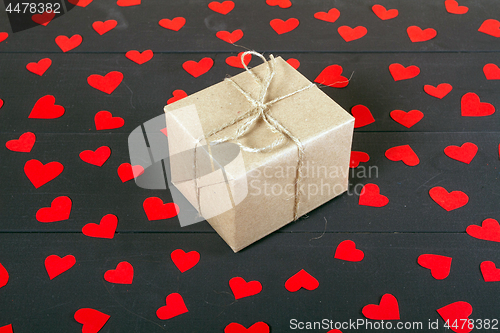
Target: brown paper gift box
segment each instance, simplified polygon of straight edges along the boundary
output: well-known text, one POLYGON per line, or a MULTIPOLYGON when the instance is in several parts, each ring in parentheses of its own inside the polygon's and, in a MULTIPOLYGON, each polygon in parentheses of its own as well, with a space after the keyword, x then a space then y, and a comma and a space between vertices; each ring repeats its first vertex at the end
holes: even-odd
MULTIPOLYGON (((302 176, 298 183, 300 189, 299 204, 295 203, 295 189, 298 146, 289 138, 281 145, 269 151, 257 152, 240 151, 235 161, 225 167, 212 160, 214 173, 197 178, 198 162, 202 160, 202 155, 211 156, 211 148, 206 143, 235 133, 244 121, 240 121, 212 137, 200 141, 200 134, 206 135, 215 129, 230 122, 254 106, 228 79, 214 85, 180 100, 165 107, 170 155, 183 151, 191 151, 181 164, 177 158, 175 164, 171 161, 172 182, 177 188, 200 213, 235 252, 242 249, 294 220, 294 209, 299 217, 347 190, 351 147, 354 122, 354 118, 316 86, 311 87, 272 104, 267 111, 301 142, 304 148, 304 155, 302 159, 302 176), (187 150, 198 142, 196 150, 187 150)), ((275 74, 268 88, 265 102, 296 91, 312 83, 278 56, 275 60, 275 74)), ((240 144, 250 147, 262 147, 270 144, 282 135, 271 130, 260 118, 248 133, 238 139, 240 144)), ((262 88, 248 71, 230 78, 256 100, 262 88)), ((268 74, 267 63, 251 69, 262 81, 268 74)))

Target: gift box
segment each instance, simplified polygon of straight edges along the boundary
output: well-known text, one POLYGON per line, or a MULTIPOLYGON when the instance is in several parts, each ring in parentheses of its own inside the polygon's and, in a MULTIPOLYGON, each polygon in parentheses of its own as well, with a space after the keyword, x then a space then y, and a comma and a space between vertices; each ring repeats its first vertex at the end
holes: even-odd
POLYGON ((263 57, 264 63, 180 100, 165 107, 170 161, 171 182, 206 220, 235 252, 244 248, 346 191, 348 187, 349 164, 354 123, 354 118, 321 90, 281 58, 272 58, 268 61, 263 57))

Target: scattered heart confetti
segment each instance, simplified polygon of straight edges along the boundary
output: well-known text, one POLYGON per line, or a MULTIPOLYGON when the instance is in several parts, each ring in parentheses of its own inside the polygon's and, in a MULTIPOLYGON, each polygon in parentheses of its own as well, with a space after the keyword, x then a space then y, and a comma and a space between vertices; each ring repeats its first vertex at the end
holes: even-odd
POLYGON ((200 254, 196 251, 191 251, 186 253, 186 252, 181 249, 175 249, 171 254, 171 258, 176 267, 180 270, 181 274, 188 270, 192 268, 199 262, 200 258, 200 254))
POLYGON ((166 320, 188 312, 188 310, 181 295, 177 293, 171 293, 166 298, 166 305, 159 308, 156 312, 158 318, 162 320, 166 320))
POLYGON ((164 28, 175 31, 179 31, 185 24, 187 20, 183 17, 176 17, 172 20, 168 19, 161 19, 158 24, 164 28))
POLYGON ((106 323, 110 317, 110 316, 99 311, 94 309, 88 308, 81 308, 74 313, 74 318, 78 323, 83 324, 82 333, 95 333, 99 332, 106 323))
POLYGON ((100 35, 102 35, 108 32, 113 29, 117 26, 117 21, 115 20, 107 20, 105 21, 95 21, 92 25, 93 29, 100 35))
POLYGON ((410 128, 420 121, 424 116, 424 115, 421 111, 417 110, 412 110, 408 112, 407 112, 400 110, 394 110, 390 112, 390 116, 393 120, 402 125, 408 128, 410 128))
POLYGON ((412 42, 422 42, 427 41, 436 37, 437 33, 437 31, 436 30, 431 28, 423 29, 417 26, 411 26, 407 28, 407 33, 409 37, 412 42))
POLYGON ((63 52, 67 52, 79 46, 82 42, 82 36, 78 34, 76 34, 69 38, 67 36, 61 35, 56 37, 55 40, 56 43, 63 52))
POLYGON ((272 28, 276 33, 280 35, 291 31, 298 27, 299 24, 299 20, 295 18, 289 18, 288 20, 284 21, 280 19, 274 19, 270 21, 270 24, 272 28))
POLYGON ((179 212, 179 208, 177 204, 173 203, 164 203, 160 198, 156 197, 150 197, 144 200, 143 206, 144 210, 149 221, 153 221, 157 220, 168 219, 176 216, 179 212))
POLYGON ((384 294, 381 298, 379 305, 373 304, 369 304, 363 307, 362 313, 366 318, 374 320, 399 320, 400 318, 398 300, 391 294, 384 294))
MULTIPOLYGON (((243 64, 242 63, 241 58, 244 52, 240 52, 237 56, 230 56, 226 58, 226 63, 231 66, 233 67, 240 68, 244 68, 243 64)), ((252 56, 251 54, 247 54, 246 56, 245 54, 244 61, 245 65, 247 65, 250 63, 252 56)))
POLYGON ((74 5, 81 7, 85 7, 90 4, 93 0, 68 0, 68 2, 74 5))
POLYGON ((364 252, 358 249, 356 249, 356 245, 354 241, 350 240, 343 240, 337 247, 334 256, 334 258, 341 260, 354 262, 358 262, 364 259, 364 252))
POLYGON ((0 327, 0 333, 14 333, 13 331, 12 324, 10 324, 0 327))
POLYGON ((347 42, 353 41, 361 38, 367 34, 367 29, 363 26, 358 26, 354 28, 352 28, 348 26, 341 26, 338 28, 338 32, 343 39, 347 42))
POLYGON ((500 280, 500 269, 496 268, 496 266, 494 262, 490 261, 484 261, 480 263, 480 268, 484 281, 487 282, 499 282, 500 280))
POLYGON ((31 19, 36 23, 43 26, 47 26, 50 22, 55 16, 55 15, 54 11, 50 12, 44 12, 40 14, 36 14, 32 15, 31 19))
POLYGON ((185 91, 181 90, 174 90, 172 94, 173 98, 172 96, 167 102, 167 105, 175 102, 188 96, 188 95, 185 91))
POLYGON ((290 292, 295 292, 303 288, 307 290, 314 290, 319 287, 319 281, 303 269, 301 270, 289 278, 285 283, 285 288, 290 292))
POLYGON ((61 174, 64 168, 62 164, 56 161, 51 162, 44 165, 43 163, 35 159, 31 159, 25 163, 24 170, 25 173, 28 178, 35 187, 38 188, 49 182, 61 174))
POLYGON ((71 211, 72 206, 72 202, 70 198, 66 196, 58 196, 51 202, 51 206, 42 208, 39 209, 36 214, 36 221, 47 223, 61 221, 69 219, 71 211))
POLYGON ((455 14, 464 14, 468 12, 469 8, 465 6, 459 6, 458 2, 454 0, 446 0, 445 3, 445 7, 448 13, 455 14))
POLYGON ((95 150, 96 151, 88 150, 82 151, 79 155, 80 158, 85 162, 100 167, 107 161, 111 154, 111 149, 107 146, 102 146, 95 150))
POLYGON ((232 11, 234 9, 235 5, 233 1, 225 1, 221 2, 213 1, 208 4, 209 9, 218 13, 225 15, 232 11))
POLYGON ((413 150, 409 145, 403 145, 397 146, 386 150, 385 155, 389 160, 394 161, 401 161, 405 164, 409 166, 415 166, 419 164, 419 158, 413 150))
POLYGON ((50 280, 51 280, 63 273, 67 271, 75 265, 76 261, 75 257, 72 255, 67 255, 62 258, 54 254, 49 256, 45 260, 45 268, 49 276, 50 280))
POLYGON ((0 32, 0 43, 7 39, 8 37, 8 33, 6 32, 0 32))
POLYGON ((397 81, 409 79, 413 78, 420 74, 420 68, 414 65, 406 67, 398 63, 394 63, 390 65, 389 66, 389 70, 394 80, 397 81))
POLYGON ((355 117, 355 121, 354 128, 358 128, 366 126, 374 122, 375 122, 375 120, 370 110, 366 106, 362 105, 356 105, 351 108, 351 114, 355 117))
POLYGON ((44 58, 36 62, 31 62, 26 65, 26 69, 31 72, 40 76, 42 76, 51 65, 53 61, 49 58, 44 58))
POLYGON ((185 62, 184 62, 182 66, 184 70, 196 78, 208 72, 212 67, 214 63, 213 59, 209 58, 210 57, 205 57, 198 62, 190 60, 185 62))
POLYGON ((30 152, 32 149, 36 140, 36 137, 34 133, 30 132, 26 132, 19 137, 19 139, 15 139, 7 141, 6 144, 7 149, 8 149, 15 152, 30 152))
POLYGON ((500 21, 493 19, 488 19, 483 22, 478 30, 480 32, 490 35, 494 37, 500 37, 500 21))
POLYGON ((8 282, 9 278, 9 276, 8 272, 2 264, 0 262, 0 288, 4 287, 8 282))
POLYGON ((314 18, 324 21, 333 23, 334 22, 338 19, 340 15, 340 11, 334 7, 327 12, 317 12, 314 14, 314 18))
POLYGON ((471 236, 478 239, 497 242, 500 242, 500 226, 497 220, 489 218, 483 221, 481 226, 475 225, 469 225, 466 229, 466 233, 471 236))
POLYGON ((295 69, 297 70, 299 68, 300 64, 299 60, 298 60, 294 58, 289 58, 286 62, 295 69))
POLYGON ((113 117, 110 111, 100 111, 95 115, 94 119, 96 130, 106 130, 119 128, 123 126, 124 124, 124 119, 120 117, 113 117))
POLYGON ((364 152, 358 151, 351 151, 350 160, 350 168, 355 168, 359 166, 360 162, 368 162, 370 158, 368 154, 364 152))
POLYGON ((121 7, 125 7, 136 6, 141 4, 141 0, 117 0, 117 5, 121 7))
POLYGON ((262 284, 258 281, 254 281, 246 282, 243 278, 239 277, 234 277, 229 280, 229 285, 231 289, 236 300, 242 298, 255 295, 262 291, 262 284))
POLYGON ((130 163, 123 163, 118 167, 117 171, 118 175, 122 182, 126 182, 139 176, 144 173, 144 169, 141 165, 136 165, 132 167, 130 163))
POLYGON ((227 325, 224 330, 224 333, 267 333, 271 332, 269 327, 266 323, 262 322, 257 322, 252 325, 247 329, 242 325, 234 322, 227 325))
POLYGON ((491 104, 483 102, 481 102, 479 97, 476 93, 469 92, 462 96, 461 103, 461 115, 464 116, 475 117, 492 115, 495 111, 495 107, 491 104))
POLYGON ((278 6, 281 8, 288 8, 292 6, 292 4, 290 0, 266 0, 266 4, 270 6, 278 6))
POLYGON ((360 193, 359 200, 359 205, 369 206, 374 207, 382 207, 388 204, 390 200, 385 196, 380 194, 380 190, 377 184, 367 183, 363 188, 360 193))
POLYGON ((83 234, 90 237, 111 239, 114 237, 118 222, 117 216, 112 214, 106 214, 101 220, 99 224, 93 223, 89 223, 85 225, 82 229, 83 234))
POLYGON ((152 59, 153 55, 153 51, 151 50, 146 50, 142 52, 142 53, 136 50, 131 50, 127 52, 126 52, 125 56, 129 59, 140 65, 145 63, 152 59))
POLYGON ((342 88, 347 86, 350 80, 341 75, 344 69, 339 65, 330 65, 325 68, 316 78, 314 82, 328 86, 338 88, 342 88))
POLYGON ((469 164, 475 156, 478 150, 478 146, 473 143, 467 142, 460 146, 456 146, 452 145, 445 148, 444 153, 449 157, 467 164, 469 164))
POLYGON ((388 10, 383 6, 379 4, 377 4, 372 6, 372 10, 375 14, 378 17, 382 20, 388 20, 394 18, 398 16, 398 10, 396 9, 392 9, 388 10))
POLYGON ((451 330, 457 333, 467 333, 473 330, 467 326, 469 325, 452 325, 455 323, 468 323, 470 319, 468 317, 472 314, 473 308, 468 302, 458 301, 436 310, 442 318, 448 325, 451 330))
POLYGON ((216 33, 216 37, 226 42, 231 44, 236 42, 240 40, 243 36, 244 34, 242 30, 240 29, 236 29, 238 30, 235 30, 231 33, 227 31, 219 31, 216 33))
POLYGON ((134 275, 134 271, 133 267, 130 263, 126 261, 121 261, 116 267, 116 269, 106 271, 104 275, 104 280, 110 283, 121 284, 132 284, 134 275))
POLYGON ((453 89, 452 85, 451 85, 447 83, 442 83, 435 87, 431 85, 424 85, 424 91, 428 94, 434 97, 441 99, 447 95, 453 89))
POLYGON ((456 209, 462 207, 468 203, 469 198, 464 192, 460 191, 456 191, 448 192, 445 188, 437 186, 430 189, 429 192, 430 197, 440 206, 447 211, 455 210, 456 209))
POLYGON ((500 68, 495 64, 491 63, 484 65, 483 70, 484 74, 487 80, 500 80, 500 68))
POLYGON ((431 274, 434 279, 440 280, 445 279, 449 275, 451 267, 452 258, 446 256, 431 254, 423 254, 418 257, 417 261, 419 265, 423 267, 431 270, 431 274))
POLYGON ((63 106, 55 104, 55 97, 51 95, 47 95, 40 98, 35 104, 28 118, 41 119, 53 119, 61 117, 65 113, 65 109, 63 106))
POLYGON ((87 79, 88 84, 92 87, 100 91, 110 94, 119 86, 123 79, 123 74, 118 71, 112 71, 103 76, 96 74, 90 75, 87 79))

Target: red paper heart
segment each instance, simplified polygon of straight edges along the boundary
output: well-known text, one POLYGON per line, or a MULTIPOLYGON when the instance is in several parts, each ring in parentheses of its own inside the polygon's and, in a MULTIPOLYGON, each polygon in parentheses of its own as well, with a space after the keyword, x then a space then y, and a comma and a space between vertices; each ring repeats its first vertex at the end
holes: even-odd
POLYGON ((378 17, 382 20, 388 20, 394 18, 398 16, 398 10, 396 9, 392 9, 388 10, 383 6, 379 4, 377 4, 372 6, 372 10, 375 14, 378 17))
POLYGON ((82 229, 83 234, 90 237, 111 239, 114 237, 118 222, 118 217, 112 214, 107 214, 101 219, 99 224, 93 223, 89 223, 85 225, 82 229))
MULTIPOLYGON (((226 63, 231 66, 233 67, 240 68, 244 68, 244 67, 241 60, 241 56, 242 56, 244 52, 240 52, 237 56, 230 56, 227 58, 226 59, 226 63)), ((251 54, 246 54, 243 60, 244 60, 245 65, 248 65, 251 60, 252 56, 251 54)))
POLYGON ((156 312, 158 318, 162 320, 166 320, 188 312, 188 310, 181 295, 177 293, 171 293, 166 298, 166 305, 159 308, 156 312))
POLYGON ((480 268, 484 281, 487 282, 496 282, 500 281, 500 269, 496 268, 496 266, 494 262, 490 261, 485 261, 480 263, 480 268))
POLYGON ((93 1, 94 0, 68 0, 68 2, 74 5, 81 7, 85 7, 93 1))
POLYGON ((156 197, 148 197, 143 203, 143 207, 147 217, 149 221, 153 221, 157 220, 168 219, 176 216, 179 212, 179 208, 177 204, 173 203, 164 203, 160 198, 156 197))
POLYGON ((414 78, 418 75, 419 75, 420 71, 419 67, 418 67, 414 65, 406 67, 398 63, 394 63, 390 65, 389 66, 389 70, 394 80, 396 81, 414 78))
POLYGON ((51 162, 46 164, 45 165, 38 160, 32 159, 25 163, 24 170, 25 173, 28 178, 37 189, 55 178, 60 174, 61 174, 64 168, 62 164, 56 161, 51 162))
POLYGON ((134 270, 132 265, 126 261, 123 261, 118 264, 114 270, 109 270, 105 272, 104 277, 105 280, 110 283, 121 284, 132 284, 134 275, 134 270))
POLYGON ((181 249, 175 249, 171 254, 171 258, 176 267, 180 270, 181 274, 188 270, 192 268, 199 262, 200 258, 200 254, 196 251, 185 252, 181 249))
POLYGON ((172 98, 168 99, 167 104, 171 104, 175 102, 188 96, 186 92, 182 90, 174 90, 172 94, 173 96, 172 98))
POLYGON ((8 33, 6 32, 0 32, 0 43, 7 39, 8 37, 8 33))
POLYGON ((319 281, 303 269, 301 270, 289 278, 285 283, 285 288, 290 292, 295 292, 302 288, 309 290, 315 290, 319 285, 319 281))
POLYGON ((334 22, 338 19, 340 15, 340 11, 334 7, 327 12, 317 12, 313 15, 316 19, 324 21, 333 23, 334 22))
POLYGON ((407 28, 407 33, 409 37, 412 42, 422 42, 427 41, 436 37, 437 33, 435 29, 429 28, 422 30, 420 27, 416 26, 411 26, 407 28))
POLYGON ((81 44, 82 42, 82 36, 78 34, 76 34, 69 38, 67 36, 61 35, 56 37, 55 40, 56 43, 60 48, 63 52, 67 52, 75 48, 81 44))
POLYGON ((19 137, 19 139, 15 139, 7 141, 6 144, 7 149, 17 152, 30 152, 36 140, 36 137, 34 133, 30 132, 26 132, 19 137))
POLYGON ((117 0, 117 5, 122 7, 126 7, 139 5, 141 4, 141 0, 117 0))
POLYGON ((94 119, 96 130, 106 130, 119 128, 123 126, 124 124, 124 119, 120 117, 113 117, 111 113, 108 111, 100 111, 95 115, 94 119))
POLYGON ((102 35, 108 32, 117 26, 117 21, 115 20, 107 20, 103 22, 101 21, 95 21, 92 25, 93 29, 100 35, 102 35))
POLYGON ((350 160, 350 168, 355 168, 360 165, 358 164, 361 162, 368 162, 370 158, 368 154, 364 152, 358 151, 351 151, 350 160))
POLYGON ((229 12, 233 10, 235 5, 233 1, 225 1, 221 2, 213 1, 208 4, 209 9, 210 9, 218 13, 225 15, 229 13, 229 12))
POLYGON ((205 57, 198 62, 190 60, 185 62, 184 62, 182 66, 184 70, 196 78, 204 74, 209 71, 212 67, 214 63, 214 62, 211 58, 207 57, 205 57))
POLYGON ((500 242, 500 225, 495 219, 489 218, 483 221, 481 226, 475 225, 469 225, 466 229, 466 233, 472 237, 480 239, 489 241, 500 242))
POLYGON ((338 245, 334 255, 334 258, 347 261, 356 262, 362 261, 364 257, 364 253, 362 250, 356 249, 356 245, 354 241, 348 240, 344 240, 338 245))
POLYGON ((227 325, 224 330, 224 333, 267 333, 271 332, 269 327, 266 323, 262 322, 257 322, 252 325, 247 329, 242 325, 234 322, 227 325))
POLYGON ((51 95, 47 95, 40 98, 35 104, 28 118, 41 119, 53 119, 61 117, 65 112, 65 108, 60 105, 55 105, 55 97, 51 95))
POLYGON ((235 30, 231 33, 227 31, 219 31, 216 33, 216 37, 226 42, 231 44, 236 42, 240 40, 243 36, 244 35, 242 30, 240 29, 236 29, 238 30, 235 30))
POLYGON ((258 281, 254 281, 246 282, 243 278, 239 277, 234 277, 229 280, 229 285, 231 289, 236 300, 242 298, 258 294, 262 291, 262 284, 258 281))
POLYGON ((495 108, 492 104, 481 102, 479 97, 476 93, 469 92, 462 96, 461 103, 461 115, 464 116, 476 117, 483 116, 487 116, 491 115, 495 112, 495 108))
POLYGON ((399 320, 400 318, 398 300, 391 294, 384 294, 381 298, 379 305, 373 304, 369 304, 363 307, 362 313, 366 318, 374 320, 399 320))
POLYGON ((359 128, 370 124, 374 122, 375 122, 375 120, 369 109, 366 106, 362 105, 356 105, 351 108, 351 114, 355 117, 355 121, 354 128, 359 128))
POLYGON ((431 274, 435 279, 440 280, 445 279, 449 275, 451 267, 452 258, 446 256, 431 254, 423 254, 418 257, 417 261, 419 265, 423 267, 431 270, 431 274))
POLYGON ((109 158, 111 153, 111 149, 107 146, 102 146, 95 150, 96 151, 88 150, 82 151, 79 155, 79 156, 84 162, 101 167, 108 159, 109 158))
POLYGON ((0 262, 0 288, 4 287, 8 282, 9 278, 9 276, 8 272, 2 264, 0 262))
POLYGON ((126 52, 125 56, 129 59, 135 62, 140 65, 152 59, 153 55, 153 51, 151 50, 146 50, 142 52, 142 53, 136 50, 131 50, 127 52, 126 52))
POLYGON ((118 71, 112 71, 103 76, 96 74, 90 75, 87 79, 88 84, 94 88, 105 93, 110 94, 119 86, 123 79, 123 74, 118 71))
POLYGON ((51 206, 42 208, 39 209, 36 214, 36 219, 37 221, 46 223, 51 222, 61 221, 69 219, 71 211, 72 206, 72 202, 70 198, 66 196, 58 196, 51 202, 51 206))
POLYGON ((484 74, 487 80, 500 80, 500 68, 496 65, 492 63, 491 63, 484 65, 483 70, 484 74))
POLYGON ((75 265, 76 261, 75 257, 72 255, 67 255, 62 258, 56 255, 49 255, 45 260, 45 267, 50 279, 51 280, 61 274, 65 272, 71 268, 75 265))
POLYGON ((445 148, 444 153, 449 157, 467 164, 469 164, 475 156, 478 150, 478 148, 474 143, 466 142, 461 147, 452 145, 445 148))
POLYGON ((0 109, 1 109, 4 103, 4 102, 1 98, 0 100, 0 109))
POLYGON ((278 6, 281 8, 288 8, 292 6, 292 4, 290 0, 266 0, 266 4, 270 6, 278 6))
POLYGON ((459 6, 458 2, 454 0, 446 0, 445 3, 445 7, 447 11, 448 12, 454 14, 464 14, 468 12, 469 8, 465 6, 459 6))
POLYGON ((295 69, 297 70, 299 68, 300 64, 299 60, 298 60, 294 58, 289 58, 286 62, 295 69))
POLYGON ((110 317, 110 316, 99 311, 94 309, 88 308, 82 308, 77 310, 74 315, 74 319, 81 324, 83 324, 82 333, 95 333, 99 332, 106 323, 110 317))
POLYGON ((41 14, 36 14, 32 15, 31 19, 36 23, 37 23, 43 26, 47 26, 50 22, 55 16, 55 14, 52 10, 52 12, 44 12, 41 14))
POLYGON ((496 37, 500 37, 500 21, 499 21, 495 19, 488 19, 483 22, 478 30, 480 32, 496 37))
POLYGON ((270 24, 273 30, 280 35, 291 31, 298 27, 299 23, 299 20, 295 18, 289 18, 288 20, 284 21, 280 19, 274 19, 270 21, 270 24))
POLYGON ((161 19, 158 24, 164 28, 175 31, 179 31, 185 24, 187 20, 183 17, 176 17, 172 20, 168 19, 161 19))
POLYGON ((13 331, 12 324, 8 324, 10 325, 7 325, 0 327, 0 333, 13 333, 13 331))
POLYGON ((348 26, 341 26, 338 28, 338 32, 343 39, 347 42, 348 42, 359 39, 366 35, 367 31, 367 29, 363 26, 358 26, 354 28, 352 28, 348 26))
POLYGON ((442 83, 435 87, 431 85, 424 85, 424 91, 428 94, 434 97, 441 99, 447 95, 453 88, 450 84, 446 83, 442 83))
POLYGON ((455 191, 449 192, 442 187, 434 187, 429 190, 429 194, 432 199, 439 205, 447 211, 450 211, 461 207, 467 204, 469 200, 468 196, 464 192, 460 191, 455 191))
POLYGON ((421 111, 417 110, 412 110, 408 112, 405 112, 401 110, 394 110, 390 112, 390 114, 391 118, 398 123, 408 128, 410 128, 421 120, 424 116, 424 115, 421 111))
POLYGON ((439 314, 452 331, 459 333, 467 333, 473 330, 468 327, 469 320, 468 316, 470 316, 473 310, 471 305, 468 302, 458 301, 436 310, 439 314), (467 323, 464 325, 452 325, 455 323, 467 323))
POLYGON ((143 166, 137 165, 136 165, 132 167, 130 163, 123 163, 118 167, 117 171, 118 175, 122 182, 126 182, 143 174, 144 170, 143 166))
POLYGON ((409 145, 402 145, 400 146, 396 146, 386 150, 385 155, 389 160, 394 161, 401 161, 405 164, 409 166, 415 166, 419 164, 419 158, 409 145))
POLYGON ((27 70, 31 72, 40 76, 42 76, 49 67, 51 66, 52 62, 50 58, 44 58, 36 62, 31 62, 26 65, 27 70))
POLYGON ((328 86, 338 88, 342 88, 347 86, 349 82, 347 78, 341 75, 343 68, 339 65, 330 65, 325 68, 316 78, 314 82, 328 86))
POLYGON ((363 188, 360 193, 359 198, 359 205, 362 205, 374 207, 383 207, 389 203, 389 199, 385 196, 380 194, 380 190, 377 184, 367 183, 363 188))

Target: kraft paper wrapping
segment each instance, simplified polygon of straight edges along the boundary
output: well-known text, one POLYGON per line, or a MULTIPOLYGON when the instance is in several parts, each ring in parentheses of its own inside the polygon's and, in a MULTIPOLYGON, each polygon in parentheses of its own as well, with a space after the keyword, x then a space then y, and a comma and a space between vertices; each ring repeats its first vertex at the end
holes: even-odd
MULTIPOLYGON (((183 151, 192 151, 182 162, 171 163, 172 182, 198 211, 201 205, 202 214, 217 232, 235 252, 240 250, 292 221, 295 202, 294 190, 298 157, 297 145, 289 139, 283 144, 268 152, 254 152, 240 151, 236 159, 222 170, 225 164, 211 159, 213 173, 194 180, 196 163, 211 155, 209 142, 235 133, 239 124, 234 125, 211 137, 200 141, 200 133, 207 134, 232 120, 253 107, 251 103, 230 81, 225 80, 165 107, 169 137, 169 149, 170 155, 183 151), (195 158, 192 146, 199 141, 195 158), (208 211, 215 206, 220 210, 208 211)), ((276 119, 303 144, 305 153, 300 182, 301 194, 297 212, 300 217, 347 190, 351 147, 354 124, 354 118, 317 87, 313 86, 272 105, 268 112, 276 119)), ((279 57, 275 59, 275 74, 268 90, 266 102, 288 94, 310 85, 310 81, 279 57)), ((281 134, 272 132, 262 120, 258 120, 250 132, 238 140, 244 145, 251 147, 263 147, 275 141, 281 134)), ((231 78, 245 91, 256 99, 261 88, 247 71, 231 78)), ((268 73, 266 63, 251 69, 259 78, 263 79, 268 73)))

